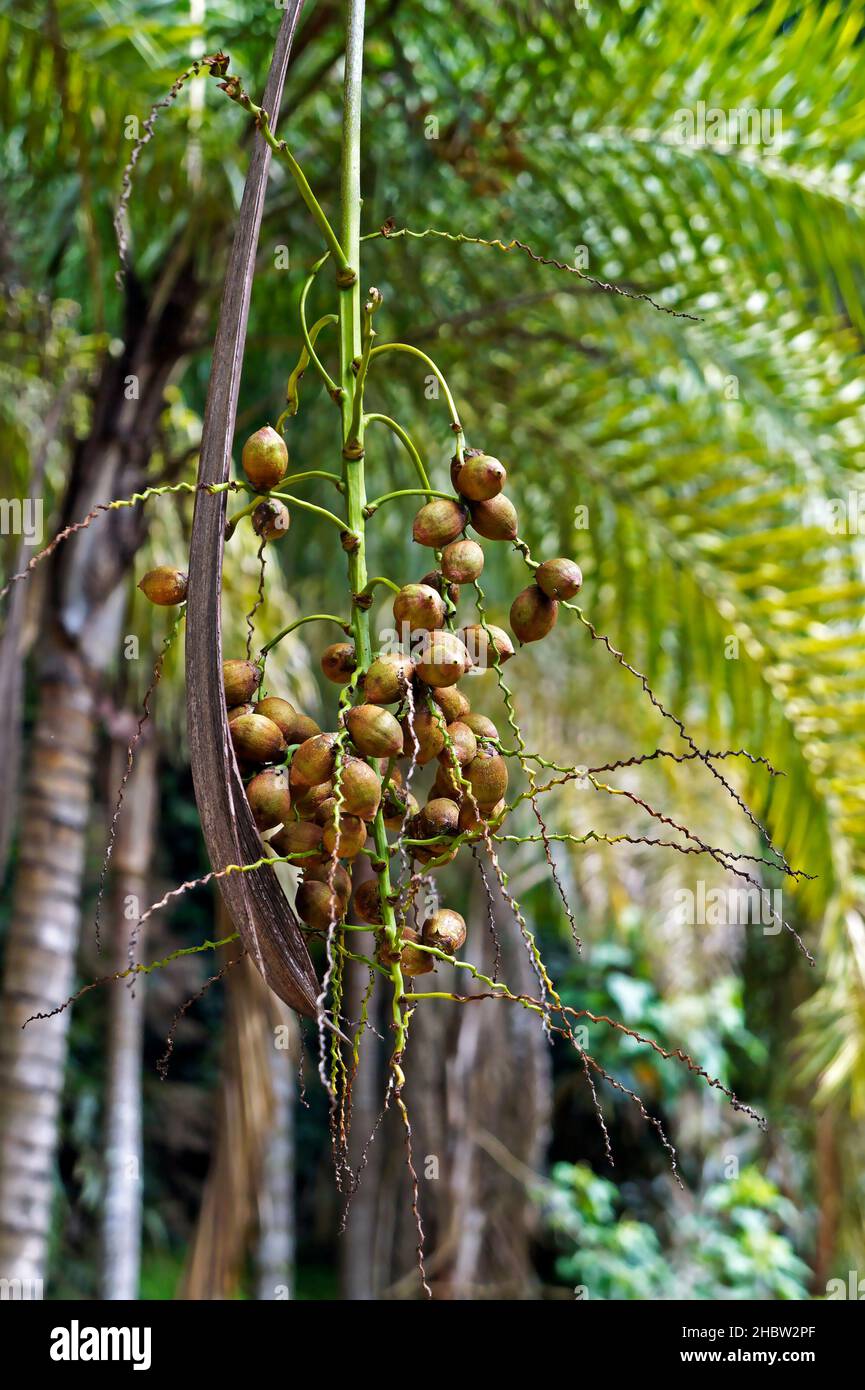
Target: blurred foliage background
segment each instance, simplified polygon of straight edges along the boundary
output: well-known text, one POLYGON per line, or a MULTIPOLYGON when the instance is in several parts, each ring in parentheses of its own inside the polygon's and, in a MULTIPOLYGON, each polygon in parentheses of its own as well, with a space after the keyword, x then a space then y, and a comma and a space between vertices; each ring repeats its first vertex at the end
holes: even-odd
MULTIPOLYGON (((556 865, 574 900, 584 951, 578 956, 537 844, 518 847, 507 866, 565 999, 686 1051, 770 1121, 765 1134, 684 1069, 614 1031, 591 1029, 598 1060, 661 1119, 677 1150, 684 1188, 676 1187, 664 1147, 625 1094, 602 1091, 617 1166, 610 1170, 576 1056, 512 1021, 435 1018, 418 1026, 409 1086, 421 1155, 443 1156, 442 1176, 421 1183, 438 1296, 797 1299, 825 1295, 827 1280, 863 1267, 865 1076, 865 800, 862 504, 865 118, 861 97, 862 3, 512 3, 370 0, 366 48, 363 221, 511 240, 698 319, 677 318, 501 250, 431 239, 369 243, 361 278, 385 296, 377 331, 431 351, 450 380, 470 440, 503 459, 534 555, 574 555, 585 571, 584 609, 706 747, 750 749, 786 775, 738 760, 724 770, 806 881, 763 875, 818 961, 811 969, 789 936, 754 925, 681 923, 676 893, 733 884, 714 863, 639 844, 558 846, 556 865), (676 115, 699 107, 781 113, 771 145, 726 140, 678 141, 676 115)), ((131 207, 133 275, 120 293, 112 218, 132 132, 192 58, 223 47, 255 97, 261 94, 280 10, 246 0, 1 2, 2 120, 0 494, 45 499, 45 535, 115 493, 102 465, 111 448, 140 481, 193 477, 214 318, 253 133, 243 114, 200 78, 164 113, 138 165, 131 207), (132 343, 155 384, 151 421, 104 420, 132 343)), ((412 1234, 398 1128, 382 1127, 344 1236, 328 1156, 326 1105, 309 1059, 303 1100, 296 1079, 296 1037, 280 1078, 238 1031, 253 1016, 272 1028, 265 1002, 235 966, 179 1019, 167 1081, 154 1069, 176 1011, 220 965, 194 956, 147 977, 139 1042, 143 1113, 141 1297, 155 1297, 414 1297, 412 1234), (276 1283, 262 1247, 281 1228, 276 1283)), ((69 941, 79 983, 105 971, 92 942, 93 901, 117 780, 109 749, 124 742, 167 628, 133 589, 152 563, 183 562, 191 504, 166 499, 149 506, 105 586, 123 597, 115 636, 75 653, 98 677, 83 858, 76 880, 81 929, 69 941), (124 662, 121 634, 137 636, 141 659, 124 662)), ((37 1259, 49 1296, 111 1297, 100 1230, 106 1200, 105 1133, 111 1117, 109 991, 94 991, 74 1007, 45 1153, 51 1153, 49 1245, 37 1259)), ((559 761, 595 765, 682 744, 628 672, 570 618, 508 668, 529 747, 559 761)), ((297 295, 318 243, 285 169, 272 167, 239 408, 238 438, 277 416, 298 350, 297 295)), ((327 210, 338 200, 342 6, 325 1, 305 8, 290 68, 281 126, 327 210)), ((72 644, 68 573, 41 574, 4 615, 4 753, 10 793, 32 764, 45 697, 48 620, 72 644)), ((157 807, 147 897, 207 870, 185 757, 181 645, 173 647, 156 701, 157 807)), ((661 760, 614 774, 627 787, 712 843, 759 855, 759 835, 702 767, 661 760)), ((261 631, 340 603, 342 577, 323 527, 298 514, 270 572, 261 631)), ((370 380, 371 405, 410 427, 442 487, 451 449, 445 413, 411 364, 370 380)), ((635 804, 569 787, 555 801, 555 829, 646 836, 657 829, 635 804)), ((335 412, 310 372, 287 436, 295 467, 333 467, 339 450, 335 412)), ((309 626, 279 648, 279 691, 319 718, 335 705, 317 670, 326 636, 309 626)), ((146 959, 214 935, 215 899, 201 890, 150 923, 146 959)), ((223 644, 239 653, 257 574, 252 539, 238 536, 226 564, 223 644)), ((393 505, 375 517, 370 572, 418 579, 408 511, 393 505)), ((524 574, 518 555, 489 553, 484 581, 491 620, 501 622, 524 574)), ((16 931, 13 887, 37 838, 25 796, 7 854, 3 930, 16 931)), ((448 901, 471 917, 469 948, 482 953, 486 908, 462 870, 440 871, 448 901)), ((369 431, 368 463, 376 494, 408 483, 394 440, 369 431)), ((372 1128, 379 1105, 374 1058, 357 1098, 358 1128, 372 1128)), ((17 568, 17 540, 2 536, 4 568, 17 568)), ((492 689, 474 707, 498 713, 492 689)))

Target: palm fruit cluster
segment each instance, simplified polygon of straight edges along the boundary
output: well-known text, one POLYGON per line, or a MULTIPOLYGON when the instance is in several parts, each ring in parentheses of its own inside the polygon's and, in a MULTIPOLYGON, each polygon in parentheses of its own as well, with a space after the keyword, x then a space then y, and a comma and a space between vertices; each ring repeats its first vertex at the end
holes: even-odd
MULTIPOLYGON (((392 602, 399 647, 376 652, 366 670, 359 671, 353 641, 332 642, 320 658, 324 677, 344 689, 337 729, 327 731, 280 696, 262 693, 263 662, 232 658, 223 663, 224 690, 230 735, 254 820, 268 850, 302 870, 295 906, 300 920, 318 933, 345 919, 378 931, 377 953, 382 965, 392 964, 395 950, 383 930, 383 902, 379 877, 365 878, 353 892, 351 865, 370 843, 371 826, 380 811, 391 845, 403 849, 420 872, 453 861, 462 845, 484 838, 499 828, 507 812, 508 769, 494 722, 474 711, 461 683, 470 672, 499 668, 516 654, 509 633, 487 621, 455 625, 461 586, 478 580, 484 566, 483 546, 465 534, 469 528, 485 540, 515 542, 518 536, 517 511, 503 490, 508 473, 497 458, 471 448, 451 462, 454 498, 433 498, 419 509, 412 527, 413 541, 435 552, 437 567, 399 589, 392 602), (416 770, 432 770, 422 806, 413 791, 416 770)), ((266 495, 287 474, 288 452, 282 437, 268 425, 248 438, 242 453, 242 465, 255 494, 266 494, 249 510, 254 531, 265 542, 285 535, 291 522, 284 503, 266 495)), ((534 582, 515 597, 510 612, 510 627, 519 644, 543 639, 556 623, 559 602, 575 596, 583 579, 573 560, 552 559, 535 568, 534 582)), ((411 977, 435 968, 433 949, 452 955, 464 944, 467 926, 458 912, 443 907, 428 914, 419 931, 403 923, 398 940, 402 973, 411 977)), ((141 589, 158 604, 183 601, 186 576, 165 566, 145 577, 141 589)))

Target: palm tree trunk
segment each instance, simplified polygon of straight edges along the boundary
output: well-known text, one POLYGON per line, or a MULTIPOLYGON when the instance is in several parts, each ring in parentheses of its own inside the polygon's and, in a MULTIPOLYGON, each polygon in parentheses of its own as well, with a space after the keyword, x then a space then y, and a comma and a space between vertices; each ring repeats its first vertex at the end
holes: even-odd
MULTIPOLYGON (((105 1188, 103 1212, 102 1291, 104 1300, 132 1300, 138 1298, 140 1259, 143 1164, 142 1145, 142 1099, 141 1080, 145 979, 142 975, 131 988, 120 984, 111 987, 109 1005, 105 1151, 105 1188)), ((148 902, 148 879, 153 847, 153 831, 157 794, 157 755, 153 742, 139 744, 134 768, 128 781, 114 850, 111 923, 111 970, 122 971, 127 965, 129 930, 148 902)), ((125 767, 127 740, 115 742, 109 786, 118 786, 125 767)), ((143 927, 137 936, 139 958, 143 955, 145 940, 143 927)))
MULTIPOLYGON (((68 1010, 21 1030, 28 1016, 60 1009, 73 988, 101 684, 108 668, 117 659, 128 570, 146 528, 140 508, 110 514, 57 550, 50 563, 40 649, 38 712, 20 823, 20 843, 0 1008, 0 1273, 5 1278, 44 1279, 48 1246, 59 1111, 65 1069, 68 1010)), ((128 279, 125 350, 118 358, 106 357, 96 393, 91 434, 75 451, 61 524, 80 520, 94 504, 138 490, 143 484, 163 410, 165 386, 187 348, 187 336, 200 291, 187 256, 173 256, 147 303, 133 278, 128 279)))
POLYGON ((83 871, 95 734, 92 692, 87 687, 45 683, 30 758, 30 771, 23 799, 21 847, 6 956, 0 1030, 0 1270, 6 1279, 43 1280, 54 1184, 53 1167, 69 1018, 68 1010, 21 1030, 27 1017, 59 1008, 72 991, 80 919, 79 898, 83 871))

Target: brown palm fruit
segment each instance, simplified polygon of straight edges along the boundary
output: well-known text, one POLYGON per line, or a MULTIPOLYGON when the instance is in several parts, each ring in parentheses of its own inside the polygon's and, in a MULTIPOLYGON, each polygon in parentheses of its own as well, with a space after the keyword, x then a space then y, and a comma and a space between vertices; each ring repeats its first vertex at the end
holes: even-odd
POLYGON ((268 425, 258 430, 248 438, 243 447, 241 458, 242 467, 249 481, 258 492, 267 492, 279 483, 287 471, 289 455, 285 442, 275 429, 268 425))
POLYGON ((384 816, 384 823, 387 829, 393 832, 399 832, 405 819, 407 808, 409 818, 417 814, 418 810, 418 803, 414 795, 410 793, 406 796, 402 789, 396 790, 389 788, 383 799, 382 805, 384 816))
POLYGON ((495 724, 488 717, 478 714, 470 713, 463 717, 463 721, 472 731, 478 740, 499 740, 499 733, 495 724))
POLYGON ((559 558, 543 562, 535 572, 535 582, 550 599, 567 600, 575 596, 582 586, 583 579, 581 570, 577 562, 564 558, 559 558))
POLYGON ((285 742, 282 733, 276 724, 265 716, 254 713, 240 716, 229 724, 229 732, 238 758, 245 763, 257 764, 270 762, 277 758, 285 749, 285 742))
POLYGON ((488 812, 504 797, 508 783, 508 772, 504 758, 489 745, 481 745, 475 758, 468 768, 467 774, 474 797, 482 811, 488 812))
POLYGON ((433 688, 431 692, 434 702, 441 708, 447 724, 463 719, 470 710, 469 700, 455 686, 433 688))
POLYGON ((353 914, 362 922, 373 925, 381 925, 383 918, 383 911, 381 901, 379 879, 374 878, 363 881, 354 891, 353 914))
POLYGON ((460 806, 460 814, 458 826, 460 833, 470 833, 474 836, 482 834, 485 825, 491 829, 496 828, 502 821, 506 808, 506 803, 502 798, 489 812, 483 812, 467 797, 460 806))
POLYGON ((399 628, 407 626, 410 632, 421 630, 432 631, 443 627, 446 615, 446 609, 442 597, 431 586, 422 584, 408 584, 401 589, 394 599, 393 606, 394 617, 399 628))
POLYGON ((454 755, 460 766, 464 767, 472 762, 477 753, 478 745, 474 732, 463 721, 454 721, 447 730, 452 746, 446 746, 439 755, 439 761, 445 765, 452 764, 454 755))
POLYGON ((467 932, 465 920, 458 912, 448 909, 439 909, 423 922, 421 936, 424 943, 452 955, 464 945, 467 932))
POLYGON ((321 668, 326 678, 338 685, 345 685, 349 683, 356 668, 356 658, 354 644, 347 642, 340 642, 329 645, 321 656, 321 668))
POLYGON ((455 539, 464 530, 468 520, 467 509, 456 500, 444 499, 434 499, 422 507, 415 517, 413 525, 413 540, 421 545, 435 549, 439 549, 455 539))
POLYGON ((260 538, 268 542, 280 539, 287 533, 290 525, 290 515, 287 507, 280 501, 269 498, 259 503, 254 510, 251 518, 253 529, 260 538))
POLYGON ((459 630, 459 635, 466 646, 474 665, 483 670, 495 667, 495 658, 490 649, 491 644, 498 657, 501 666, 514 655, 514 647, 509 635, 503 629, 491 624, 470 624, 459 630))
POLYGON ((422 864, 429 865, 434 860, 439 861, 433 867, 440 868, 456 859, 459 847, 449 848, 445 845, 440 844, 431 846, 412 846, 412 853, 415 859, 422 864))
POLYGON ((346 906, 351 896, 352 886, 351 876, 343 865, 329 859, 319 864, 304 866, 303 875, 305 883, 314 881, 332 885, 333 890, 346 906))
POLYGON ((450 761, 445 762, 440 759, 440 764, 429 794, 431 798, 443 797, 459 803, 462 799, 464 793, 464 789, 458 778, 457 772, 450 761))
POLYGON ((424 575, 419 582, 432 588, 444 598, 448 598, 455 607, 458 603, 460 596, 460 585, 447 582, 439 571, 433 570, 424 575))
POLYGON ((476 448, 464 448, 462 459, 458 455, 454 455, 450 462, 450 475, 451 483, 456 491, 456 480, 465 462, 470 459, 481 455, 483 451, 476 448))
POLYGON ((314 929, 321 931, 328 931, 331 925, 342 919, 345 915, 346 903, 336 891, 330 889, 326 881, 304 879, 298 887, 295 899, 295 910, 302 921, 314 929))
POLYGON ((471 582, 478 578, 484 567, 484 551, 476 541, 469 539, 462 539, 450 543, 443 549, 441 557, 441 573, 446 580, 457 585, 471 582))
POLYGON ((398 721, 388 710, 373 704, 363 704, 351 708, 346 715, 346 724, 355 748, 366 757, 378 757, 387 758, 399 756, 403 753, 403 733, 398 721))
POLYGON ((326 857, 322 851, 323 830, 321 826, 311 821, 290 821, 274 835, 270 843, 279 855, 288 858, 289 862, 298 867, 304 867, 308 864, 322 864, 326 857))
POLYGON ((292 759, 290 770, 291 787, 300 791, 328 780, 333 776, 336 756, 336 735, 332 733, 320 733, 306 740, 298 747, 292 759))
POLYGON ((330 854, 349 860, 354 859, 366 843, 369 828, 361 818, 341 812, 338 827, 336 821, 336 799, 327 818, 323 822, 323 847, 330 854))
POLYGON ((228 710, 227 717, 229 723, 242 715, 250 714, 256 712, 256 705, 248 702, 233 707, 228 710))
POLYGON ((520 642, 527 643, 540 640, 548 634, 556 623, 558 614, 558 601, 550 598, 535 584, 531 584, 515 598, 510 610, 510 622, 512 629, 520 642))
POLYGON ((414 750, 413 731, 418 747, 415 760, 420 765, 424 765, 436 757, 444 746, 444 732, 439 719, 424 705, 415 710, 414 718, 409 725, 408 715, 403 721, 404 743, 406 755, 411 756, 414 750))
POLYGON ((284 730, 287 745, 299 745, 321 733, 320 727, 312 718, 297 711, 293 719, 287 724, 284 730))
POLYGON ((262 673, 260 668, 253 661, 235 659, 223 661, 223 681, 226 703, 229 708, 248 702, 260 684, 262 673))
POLYGON ((311 820, 316 818, 319 808, 328 798, 333 796, 333 782, 329 780, 322 783, 311 786, 294 796, 293 805, 295 810, 302 820, 311 820))
POLYGON ((183 602, 187 596, 188 581, 186 573, 176 568, 168 566, 158 566, 144 575, 138 587, 149 601, 158 606, 171 606, 183 602))
POLYGON ((287 770, 283 767, 265 769, 254 776, 246 786, 246 795, 258 830, 262 832, 273 829, 287 821, 291 808, 291 798, 287 770))
POLYGON ((456 487, 460 495, 472 502, 479 502, 492 499, 502 492, 507 476, 506 470, 499 460, 489 455, 482 453, 467 459, 456 475, 456 487))
POLYGON ((291 704, 280 697, 268 696, 258 702, 254 707, 255 712, 268 718, 277 725, 288 743, 287 735, 293 728, 298 713, 291 704))
POLYGON ((414 673, 414 666, 410 657, 402 653, 388 653, 379 656, 372 662, 363 679, 363 690, 365 701, 378 705, 394 703, 402 699, 414 673))
POLYGON ((444 687, 452 685, 462 678, 472 665, 471 658, 462 640, 449 631, 438 631, 425 634, 414 653, 417 676, 429 686, 444 687))
MULTIPOLYGON (((420 934, 414 929, 404 925, 401 932, 401 947, 399 958, 402 973, 409 978, 429 972, 434 969, 435 959, 430 953, 420 950, 413 944, 421 941, 420 934)), ((397 958, 397 952, 382 932, 377 947, 377 954, 381 963, 389 967, 393 965, 397 958)))
POLYGON ((417 838, 429 838, 442 835, 455 835, 458 829, 459 809, 457 803, 449 799, 436 797, 428 801, 418 816, 420 834, 417 838))
POLYGON ((484 538, 500 541, 513 541, 518 533, 518 519, 516 510, 510 500, 501 492, 499 495, 487 500, 470 503, 471 526, 484 538))
POLYGON ((343 799, 343 809, 345 814, 358 816, 364 820, 372 820, 377 812, 381 798, 381 781, 376 771, 359 758, 347 757, 342 764, 340 786, 343 799))

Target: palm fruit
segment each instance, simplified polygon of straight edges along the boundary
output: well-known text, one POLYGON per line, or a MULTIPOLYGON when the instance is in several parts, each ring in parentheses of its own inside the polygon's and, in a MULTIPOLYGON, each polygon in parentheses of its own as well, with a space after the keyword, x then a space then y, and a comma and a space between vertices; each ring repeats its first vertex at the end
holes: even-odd
POLYGON ((582 585, 582 575, 579 564, 564 557, 543 562, 535 572, 535 582, 550 599, 567 600, 573 598, 579 591, 582 585))
POLYGON ((442 835, 455 835, 458 829, 459 807, 455 802, 447 798, 436 797, 428 801, 420 813, 418 819, 419 838, 430 838, 442 835))
POLYGON ((256 712, 256 705, 252 703, 248 702, 229 708, 227 714, 227 718, 229 723, 242 715, 249 714, 256 712))
POLYGON ((286 822, 290 814, 291 800, 287 770, 283 767, 265 769, 254 776, 246 786, 246 795, 258 830, 264 832, 286 822))
POLYGON ((470 459, 481 455, 483 451, 476 448, 465 448, 461 459, 458 454, 453 456, 450 462, 450 476, 451 482, 455 490, 457 478, 465 462, 470 459))
POLYGON ((284 441, 277 431, 268 425, 260 429, 249 437, 243 447, 241 459, 242 467, 251 485, 259 492, 267 492, 281 481, 287 471, 289 455, 284 441))
POLYGON ((373 925, 380 925, 383 920, 383 913, 381 901, 379 880, 374 877, 363 882, 354 890, 353 915, 362 922, 373 925))
POLYGON ((381 797, 381 781, 376 771, 359 758, 349 757, 344 760, 341 770, 340 788, 343 800, 342 807, 345 814, 358 816, 364 820, 372 820, 377 812, 381 797))
POLYGON ((323 802, 333 795, 333 783, 330 779, 322 783, 306 788, 294 795, 293 802, 294 809, 301 819, 315 819, 323 802))
POLYGON ((518 533, 518 519, 516 510, 510 500, 501 492, 499 495, 487 500, 470 503, 471 526, 484 538, 499 541, 513 541, 518 533))
POLYGON ((290 821, 274 835, 270 842, 278 855, 286 857, 290 863, 298 867, 305 867, 308 863, 319 864, 324 862, 326 857, 322 851, 323 828, 312 821, 290 821))
POLYGON ((409 818, 418 813, 418 802, 412 793, 406 795, 402 789, 396 790, 389 788, 383 799, 382 805, 384 816, 384 823, 387 829, 393 832, 398 832, 402 827, 407 811, 409 818))
POLYGON ((455 500, 445 499, 434 499, 422 507, 415 517, 413 525, 413 540, 421 545, 435 549, 439 549, 455 539, 464 530, 468 520, 467 509, 455 500))
POLYGON ((260 684, 262 673, 260 668, 253 661, 235 659, 223 661, 223 681, 226 703, 229 708, 248 702, 260 684))
POLYGON ((478 714, 470 713, 462 717, 462 721, 475 733, 476 739, 499 740, 499 733, 494 723, 488 717, 478 714))
POLYGON ((458 846, 450 848, 442 844, 427 846, 412 846, 412 854, 417 861, 425 865, 430 865, 433 860, 438 861, 433 867, 442 867, 455 859, 458 852, 458 846))
POLYGON ((319 864, 304 866, 303 875, 305 882, 315 881, 331 885, 343 903, 347 905, 351 895, 352 887, 351 876, 343 865, 329 859, 319 864))
POLYGON ((187 596, 188 581, 186 573, 176 568, 168 566, 158 566, 144 575, 138 587, 149 601, 159 606, 171 606, 183 602, 187 596))
POLYGON ((548 634, 557 621, 558 611, 558 601, 550 598, 535 584, 531 584, 515 598, 510 611, 510 622, 512 629, 520 642, 525 643, 540 640, 548 634))
POLYGON ((495 658, 490 651, 490 645, 497 652, 499 665, 502 665, 514 655, 514 647, 509 635, 501 628, 489 623, 485 627, 481 624, 470 624, 460 629, 458 634, 465 645, 475 666, 483 670, 495 667, 496 663, 495 658))
POLYGON ((379 656, 372 662, 363 679, 363 692, 366 702, 379 705, 394 703, 402 699, 414 673, 414 666, 410 657, 402 653, 388 653, 379 656))
POLYGON ((297 712, 291 704, 280 697, 268 696, 258 702, 254 707, 255 712, 268 718, 278 726, 287 743, 292 741, 286 736, 294 727, 297 716, 297 712))
POLYGON ((459 781, 457 770, 454 769, 450 760, 445 762, 442 758, 429 794, 431 798, 444 797, 459 803, 463 797, 464 789, 459 781))
POLYGON ((327 810, 326 819, 320 820, 323 830, 323 848, 331 855, 350 860, 354 859, 366 843, 368 832, 368 828, 364 820, 359 817, 341 812, 338 826, 336 819, 336 802, 334 797, 332 806, 327 803, 321 808, 320 817, 324 816, 327 810))
POLYGON ((448 598, 455 607, 458 603, 460 596, 460 586, 455 583, 447 582, 439 571, 433 570, 424 575, 419 582, 432 588, 444 598, 448 598))
POLYGON ((466 647, 459 637, 449 631, 438 631, 425 634, 414 653, 417 676, 428 685, 442 687, 453 685, 470 669, 472 662, 466 647))
POLYGON ((506 808, 506 803, 502 798, 490 811, 481 811, 477 805, 472 803, 471 798, 465 798, 461 805, 458 826, 460 833, 483 833, 483 827, 495 828, 503 819, 506 808))
POLYGON ((285 749, 285 741, 279 728, 272 720, 256 713, 240 716, 229 724, 229 732, 237 755, 243 762, 256 764, 274 761, 285 749))
POLYGON ((446 723, 450 724, 458 720, 463 720, 470 710, 469 700, 455 686, 433 688, 431 692, 433 700, 441 709, 445 717, 446 723))
POLYGON ((354 644, 347 642, 340 642, 329 645, 321 656, 321 668, 325 677, 337 685, 345 685, 349 683, 356 668, 356 658, 354 644))
POLYGON ((320 727, 312 718, 297 711, 292 719, 287 721, 284 730, 287 745, 299 745, 321 733, 320 727))
POLYGON ((419 765, 424 765, 437 756, 444 746, 444 731, 438 718, 424 705, 415 710, 414 717, 410 723, 407 715, 403 721, 404 745, 406 756, 412 756, 414 749, 413 731, 418 747, 414 758, 419 765))
POLYGON ((292 759, 290 770, 291 787, 300 791, 328 780, 333 776, 336 756, 336 735, 332 733, 322 733, 305 740, 297 749, 292 759))
POLYGON ((331 925, 339 921, 345 914, 346 904, 336 891, 330 889, 326 881, 311 879, 305 879, 298 887, 295 899, 295 909, 301 920, 314 929, 321 931, 328 931, 331 925))
POLYGON ((453 762, 454 755, 461 768, 472 762, 476 755, 478 750, 477 740, 471 728, 461 721, 455 721, 448 726, 447 731, 451 741, 451 746, 446 745, 439 755, 439 761, 445 764, 453 762))
POLYGON ((441 557, 441 573, 447 581, 457 584, 470 583, 479 577, 484 567, 484 551, 476 541, 469 539, 461 539, 453 542, 444 547, 441 557))
POLYGON ((456 488, 461 495, 473 503, 491 499, 500 494, 506 480, 507 474, 505 469, 498 459, 486 454, 481 453, 468 457, 456 475, 456 488))
POLYGON ((504 758, 489 745, 481 745, 475 758, 467 770, 467 777, 471 785, 472 793, 481 810, 485 812, 490 811, 504 797, 508 783, 508 772, 504 758))
POLYGON ((393 613, 399 629, 406 625, 410 632, 421 630, 431 631, 443 627, 446 615, 446 608, 442 598, 432 587, 422 584, 408 584, 402 588, 396 596, 393 603, 393 613))
POLYGON ((290 524, 290 515, 287 507, 280 501, 268 498, 259 503, 253 511, 251 520, 254 531, 262 539, 266 541, 273 541, 282 538, 288 531, 290 524))
POLYGON ((363 704, 351 708, 346 715, 346 724, 355 747, 363 756, 389 758, 401 755, 403 751, 403 733, 398 721, 388 710, 373 704, 363 704))
MULTIPOLYGON (((434 968, 435 959, 430 953, 420 950, 413 944, 421 941, 420 933, 405 925, 401 932, 401 949, 399 953, 399 960, 402 972, 407 978, 430 972, 434 968)), ((380 962, 386 966, 392 966, 397 958, 397 951, 389 942, 386 936, 382 933, 378 942, 377 953, 380 962)))
POLYGON ((467 932, 465 920, 458 912, 448 909, 439 909, 423 922, 421 936, 424 943, 452 955, 464 945, 467 932))

